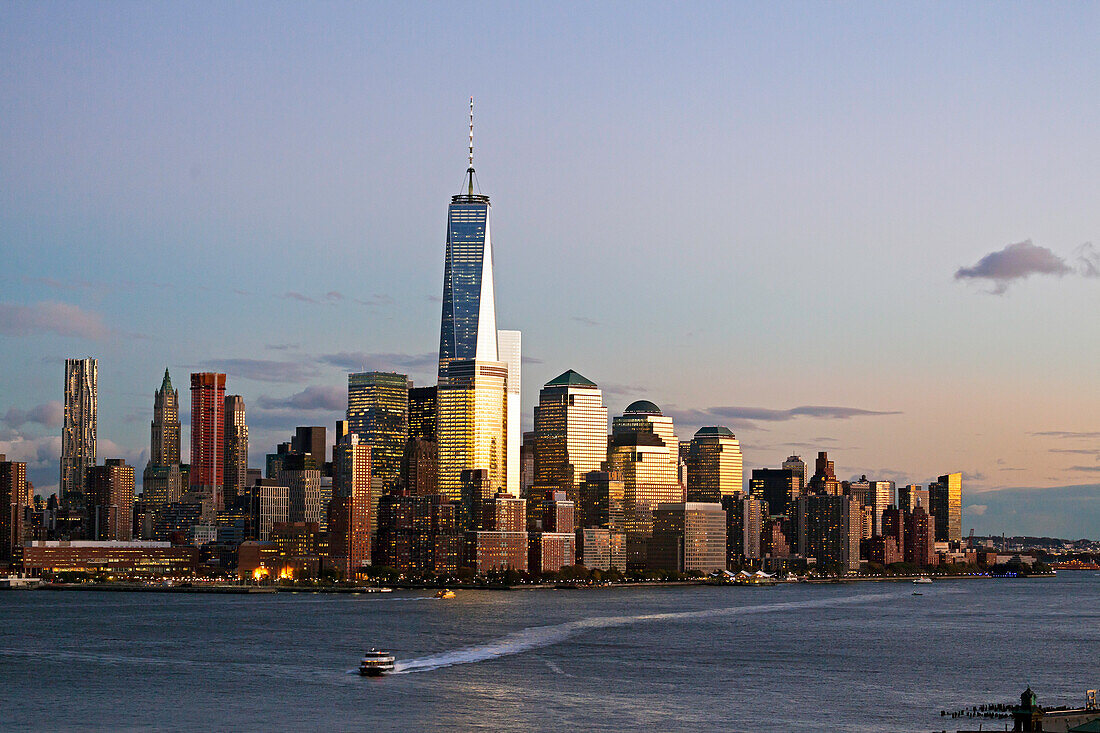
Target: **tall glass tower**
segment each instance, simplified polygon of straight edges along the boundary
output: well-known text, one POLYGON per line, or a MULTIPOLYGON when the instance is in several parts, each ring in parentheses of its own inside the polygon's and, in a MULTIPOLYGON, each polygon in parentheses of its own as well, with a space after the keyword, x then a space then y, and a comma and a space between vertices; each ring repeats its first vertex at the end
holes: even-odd
POLYGON ((446 364, 456 360, 472 360, 494 362, 498 359, 490 225, 490 204, 488 195, 474 194, 473 139, 473 102, 471 98, 469 162, 466 192, 453 196, 449 207, 442 311, 438 377, 441 385, 445 381, 446 364))

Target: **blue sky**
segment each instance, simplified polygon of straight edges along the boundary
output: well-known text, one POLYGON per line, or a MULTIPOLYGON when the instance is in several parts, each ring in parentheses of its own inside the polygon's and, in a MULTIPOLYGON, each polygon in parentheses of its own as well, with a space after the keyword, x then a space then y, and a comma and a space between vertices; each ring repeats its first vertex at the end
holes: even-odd
POLYGON ((600 383, 613 415, 634 398, 649 397, 675 416, 684 439, 703 423, 728 424, 743 441, 748 466, 775 465, 789 454, 829 450, 841 474, 919 482, 949 470, 967 473, 965 525, 981 532, 1028 531, 1027 518, 995 511, 1003 489, 1091 485, 1100 470, 1096 249, 1100 230, 1097 5, 892 3, 440 5, 6 3, 0 13, 0 450, 31 461, 31 478, 46 491, 56 482, 57 412, 64 356, 99 356, 101 453, 145 463, 152 395, 166 364, 180 386, 191 369, 221 368, 248 405, 254 465, 298 424, 333 424, 347 369, 394 367, 430 384, 438 335, 446 205, 465 171, 466 98, 477 97, 477 177, 493 200, 498 322, 525 332, 524 414, 528 423, 539 385, 570 367, 600 383))

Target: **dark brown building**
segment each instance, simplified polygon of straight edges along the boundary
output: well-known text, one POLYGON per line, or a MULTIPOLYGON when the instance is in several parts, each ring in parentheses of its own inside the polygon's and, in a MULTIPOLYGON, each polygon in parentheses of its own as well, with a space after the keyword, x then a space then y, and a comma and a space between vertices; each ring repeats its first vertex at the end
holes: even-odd
POLYGON ((88 523, 88 535, 92 540, 109 541, 128 541, 132 539, 132 517, 134 498, 134 468, 121 459, 107 459, 105 465, 90 467, 87 474, 85 504, 88 523))

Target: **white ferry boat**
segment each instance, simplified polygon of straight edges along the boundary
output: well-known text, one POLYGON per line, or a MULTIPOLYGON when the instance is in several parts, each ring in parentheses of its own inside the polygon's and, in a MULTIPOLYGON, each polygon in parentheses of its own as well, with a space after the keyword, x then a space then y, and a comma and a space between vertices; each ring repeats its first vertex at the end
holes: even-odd
POLYGON ((915 584, 930 584, 933 582, 931 578, 927 576, 923 576, 912 581, 915 584))
POLYGON ((395 667, 395 657, 389 652, 372 648, 366 653, 361 661, 359 668, 359 674, 363 676, 381 676, 393 671, 395 667))

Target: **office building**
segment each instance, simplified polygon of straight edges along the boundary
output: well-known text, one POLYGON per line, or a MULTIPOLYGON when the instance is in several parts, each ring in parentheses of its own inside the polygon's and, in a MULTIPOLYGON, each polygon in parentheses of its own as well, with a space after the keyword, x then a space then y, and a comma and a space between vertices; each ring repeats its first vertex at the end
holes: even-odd
POLYGON ((371 446, 372 475, 381 481, 384 491, 396 488, 401 472, 402 459, 409 434, 409 393, 411 385, 407 375, 389 372, 367 372, 348 375, 348 408, 347 417, 350 431, 358 435, 361 443, 371 446))
POLYGON ((589 472, 598 471, 607 455, 607 410, 603 403, 602 394, 596 384, 573 370, 569 370, 545 384, 539 394, 539 402, 534 411, 533 489, 537 491, 552 489, 564 491, 575 504, 580 502, 579 489, 589 472))
POLYGON ((686 458, 687 470, 687 501, 692 502, 721 502, 723 497, 743 494, 743 458, 738 440, 728 428, 721 426, 699 428, 690 442, 686 458))
POLYGON ((272 479, 258 479, 251 489, 252 501, 252 515, 256 524, 255 536, 261 541, 267 541, 273 528, 276 524, 289 522, 289 488, 272 479))
POLYGON ((438 383, 441 388, 453 375, 447 370, 450 361, 498 362, 497 338, 489 196, 474 192, 475 176, 473 164, 473 108, 471 100, 470 142, 466 192, 452 197, 448 215, 439 355, 438 383))
POLYGON ((327 430, 324 426, 297 426, 294 434, 291 438, 289 449, 289 453, 308 456, 312 459, 312 466, 324 472, 324 464, 326 460, 327 430))
POLYGON ((230 504, 248 487, 248 451, 249 447, 248 430, 245 418, 245 403, 241 395, 227 395, 224 402, 225 427, 224 432, 224 463, 223 474, 225 503, 230 504))
POLYGON ((765 503, 769 516, 784 516, 788 514, 791 506, 801 494, 801 479, 795 469, 791 468, 772 469, 768 468, 752 469, 750 481, 750 493, 765 503))
POLYGON ((883 535, 882 521, 883 512, 894 504, 895 483, 891 481, 871 481, 869 486, 870 490, 870 503, 873 513, 873 535, 883 535))
POLYGON ((179 418, 179 402, 178 391, 173 388, 168 368, 166 368, 160 389, 154 391, 154 415, 151 423, 150 464, 165 466, 181 463, 181 424, 179 418))
POLYGON ((782 468, 793 472, 798 482, 797 487, 798 495, 804 492, 807 486, 807 470, 805 462, 797 455, 791 455, 782 463, 782 468))
POLYGON ((225 398, 226 374, 208 373, 191 373, 191 456, 189 476, 190 491, 210 499, 214 510, 223 509, 224 466, 225 398))
POLYGON ((907 486, 897 488, 897 504, 899 509, 905 512, 911 512, 915 510, 917 506, 923 506, 927 512, 930 505, 929 500, 929 491, 923 488, 919 485, 905 485, 907 486))
POLYGON ((629 432, 623 431, 613 437, 608 450, 607 467, 611 479, 622 482, 624 526, 627 542, 628 568, 643 570, 646 566, 646 545, 653 532, 653 512, 660 503, 682 503, 684 492, 677 479, 675 467, 669 460, 669 448, 659 435, 651 432, 629 432))
POLYGON ((88 522, 87 536, 93 540, 128 541, 132 540, 132 515, 135 492, 134 485, 134 469, 122 459, 107 459, 104 465, 91 467, 86 478, 85 506, 88 522))
POLYGON ((98 360, 91 358, 81 359, 65 359, 64 412, 60 464, 59 498, 66 507, 73 503, 71 499, 82 501, 84 482, 88 469, 96 465, 97 435, 97 402, 98 360))
POLYGON ((408 434, 410 439, 417 438, 435 442, 436 438, 437 408, 437 387, 432 385, 427 387, 411 387, 408 391, 408 434))
POLYGON ((606 572, 612 569, 624 574, 626 570, 626 551, 625 534, 620 531, 597 527, 587 527, 576 530, 576 534, 578 538, 576 550, 580 557, 581 563, 590 570, 598 570, 606 572))
POLYGON ((648 553, 649 568, 686 573, 708 574, 726 569, 726 515, 720 503, 701 502, 659 503, 654 513, 654 529, 648 553))
POLYGON ((961 514, 961 473, 953 473, 945 475, 941 475, 938 480, 929 485, 929 502, 928 511, 934 516, 935 530, 935 540, 941 542, 961 541, 962 537, 961 514))
POLYGON ((520 386, 521 388, 521 332, 516 330, 499 330, 498 335, 498 357, 501 363, 507 364, 505 437, 506 491, 517 499, 521 497, 521 460, 520 456, 522 440, 520 386))
POLYGON ((489 499, 499 492, 506 490, 506 396, 507 365, 502 363, 446 359, 446 379, 439 384, 437 396, 437 490, 453 501, 462 501, 462 472, 472 470, 484 470, 486 474, 482 499, 489 499))
POLYGON ((803 557, 816 559, 818 567, 843 573, 859 569, 860 553, 860 542, 862 534, 862 515, 859 506, 851 497, 825 494, 813 494, 801 497, 796 504, 797 508, 796 514, 798 551, 803 557))
POLYGON ((321 504, 321 471, 316 460, 312 454, 291 453, 285 454, 279 474, 279 483, 288 488, 288 522, 310 522, 320 524, 322 513, 328 509, 321 504))
POLYGON ((625 532, 624 485, 622 480, 613 479, 608 471, 591 471, 584 475, 580 490, 580 500, 578 519, 580 526, 603 528, 620 532, 625 532))
POLYGON ((612 438, 627 434, 647 433, 657 436, 666 448, 669 466, 666 475, 670 482, 680 485, 679 477, 680 461, 679 450, 680 442, 675 434, 672 418, 663 416, 659 407, 648 400, 640 400, 632 403, 627 407, 622 416, 615 417, 612 422, 612 438))

